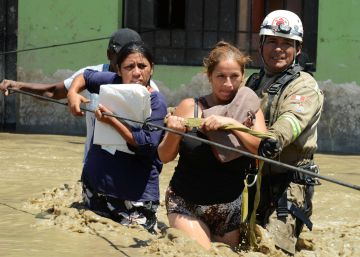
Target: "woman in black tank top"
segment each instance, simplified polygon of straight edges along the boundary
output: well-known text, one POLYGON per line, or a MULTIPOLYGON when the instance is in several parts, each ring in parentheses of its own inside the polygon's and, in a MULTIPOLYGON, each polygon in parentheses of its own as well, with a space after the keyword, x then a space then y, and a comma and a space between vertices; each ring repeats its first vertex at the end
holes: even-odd
MULTIPOLYGON (((196 240, 204 247, 210 249, 212 241, 222 242, 234 247, 239 246, 240 232, 239 228, 241 217, 241 195, 244 186, 243 182, 245 173, 252 161, 246 157, 240 156, 225 160, 219 157, 217 150, 202 142, 172 133, 166 133, 158 149, 160 159, 165 163, 174 160, 179 153, 178 163, 166 194, 166 206, 170 226, 181 230, 196 240)), ((212 93, 196 99, 191 98, 182 100, 176 109, 174 114, 168 116, 167 127, 207 139, 212 139, 213 133, 229 133, 239 141, 243 148, 253 153, 257 153, 260 140, 245 133, 237 131, 225 132, 218 131, 219 128, 226 124, 238 125, 243 123, 250 124, 252 128, 261 131, 266 131, 263 114, 259 108, 259 101, 257 97, 250 89, 244 88, 239 89, 240 85, 243 80, 244 66, 249 61, 249 57, 240 52, 237 48, 226 42, 219 42, 204 61, 209 81, 212 87, 212 93), (184 125, 184 118, 205 117, 201 129, 187 129, 184 125), (228 116, 212 115, 210 113, 226 113, 222 110, 230 110, 234 100, 236 102, 240 93, 243 99, 236 103, 236 113, 241 111, 241 115, 228 116), (245 113, 248 119, 236 120, 245 113)))

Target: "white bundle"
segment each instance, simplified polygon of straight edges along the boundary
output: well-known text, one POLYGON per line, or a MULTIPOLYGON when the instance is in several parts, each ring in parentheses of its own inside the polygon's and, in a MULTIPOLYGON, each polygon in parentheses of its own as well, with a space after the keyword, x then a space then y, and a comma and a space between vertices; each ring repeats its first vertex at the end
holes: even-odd
MULTIPOLYGON (((109 84, 100 86, 99 99, 99 104, 101 104, 107 108, 115 115, 121 117, 143 122, 151 115, 151 108, 150 93, 145 86, 137 84, 109 84)), ((132 154, 135 154, 128 149, 126 142, 122 137, 115 129, 115 128, 103 122, 99 122, 96 119, 93 143, 96 144, 101 145, 103 149, 113 154, 114 154, 116 150, 132 154)), ((125 121, 130 125, 136 127, 140 127, 142 124, 125 121)))

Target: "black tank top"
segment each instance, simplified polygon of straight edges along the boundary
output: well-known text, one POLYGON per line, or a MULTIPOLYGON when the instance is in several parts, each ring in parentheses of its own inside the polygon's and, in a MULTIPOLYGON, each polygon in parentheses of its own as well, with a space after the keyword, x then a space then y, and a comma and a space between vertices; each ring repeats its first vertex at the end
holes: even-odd
MULTIPOLYGON (((243 156, 229 162, 221 163, 214 155, 210 145, 201 142, 187 137, 184 137, 180 144, 179 155, 179 160, 173 176, 170 182, 170 185, 175 193, 192 203, 204 205, 232 202, 242 193, 244 186, 243 180, 245 176, 245 172, 250 163, 250 158, 243 156)), ((189 134, 202 138, 207 139, 204 134, 197 130, 191 130, 189 134)), ((198 108, 196 103, 194 108, 196 113, 198 108)), ((204 102, 204 99, 199 100, 204 102)))

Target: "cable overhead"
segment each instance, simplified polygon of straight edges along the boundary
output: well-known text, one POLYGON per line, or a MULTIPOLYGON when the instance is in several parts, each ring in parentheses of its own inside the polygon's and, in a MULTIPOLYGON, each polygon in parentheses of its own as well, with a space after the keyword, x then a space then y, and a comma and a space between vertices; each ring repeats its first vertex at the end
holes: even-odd
POLYGON ((45 49, 58 47, 70 45, 85 43, 108 39, 111 37, 101 37, 103 38, 98 38, 86 40, 77 41, 65 43, 59 44, 55 44, 46 46, 42 46, 38 47, 24 49, 18 50, 14 50, 2 52, 0 52, 0 55, 12 54, 17 53, 31 51, 45 49))
MULTIPOLYGON (((75 41, 66 43, 56 44, 31 48, 16 50, 7 51, 3 52, 0 52, 0 55, 12 54, 17 53, 32 51, 45 49, 59 47, 70 45, 85 43, 103 40, 108 39, 110 39, 110 37, 99 37, 101 38, 97 38, 85 40, 75 41)), ((159 31, 155 29, 156 30, 143 30, 138 33, 142 34, 159 31)))

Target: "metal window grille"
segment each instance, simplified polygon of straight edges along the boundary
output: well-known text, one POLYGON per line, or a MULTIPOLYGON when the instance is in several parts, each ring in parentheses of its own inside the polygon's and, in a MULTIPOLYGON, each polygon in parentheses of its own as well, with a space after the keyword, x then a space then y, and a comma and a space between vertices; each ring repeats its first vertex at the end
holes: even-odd
POLYGON ((251 55, 253 61, 249 67, 260 68, 261 62, 258 53, 258 36, 260 24, 265 16, 274 9, 285 9, 293 11, 302 19, 305 33, 304 38, 303 56, 306 62, 316 64, 318 1, 292 0, 149 0, 145 1, 137 0, 124 0, 124 9, 123 21, 124 27, 129 27, 139 32, 146 43, 152 48, 156 63, 171 65, 201 65, 203 59, 218 41, 223 40, 233 43, 243 51, 251 55))

